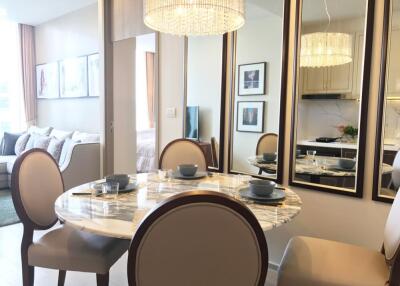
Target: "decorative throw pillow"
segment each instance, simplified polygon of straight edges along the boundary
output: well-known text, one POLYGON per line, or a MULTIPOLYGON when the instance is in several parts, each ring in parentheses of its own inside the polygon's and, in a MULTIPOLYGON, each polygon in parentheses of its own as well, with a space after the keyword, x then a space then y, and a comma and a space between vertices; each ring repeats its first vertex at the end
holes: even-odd
POLYGON ((18 155, 19 156, 25 149, 28 141, 30 137, 30 135, 29 133, 25 133, 21 135, 16 142, 14 150, 16 155, 18 155))
POLYGON ((15 155, 15 145, 18 139, 21 135, 22 134, 16 134, 5 132, 4 131, 3 142, 2 151, 2 155, 15 155))
POLYGON ((62 150, 65 140, 60 140, 54 137, 52 138, 51 138, 50 142, 47 148, 47 152, 52 155, 52 156, 58 164, 59 162, 62 150))
POLYGON ((49 136, 52 137, 54 137, 60 140, 64 140, 68 138, 71 138, 74 132, 72 131, 65 131, 57 129, 52 129, 52 130, 49 136))
POLYGON ((4 139, 2 137, 0 145, 0 155, 3 155, 2 151, 3 152, 4 139))
POLYGON ((73 145, 77 142, 71 139, 67 138, 64 142, 60 156, 59 162, 59 166, 62 166, 64 163, 71 148, 73 148, 73 145))
POLYGON ((47 150, 48 147, 50 142, 51 138, 47 136, 44 136, 38 135, 35 139, 33 146, 33 148, 37 148, 45 150, 47 150))
POLYGON ((94 143, 100 142, 100 135, 98 134, 87 133, 83 132, 75 131, 72 136, 72 140, 77 141, 79 141, 85 143, 91 143, 96 142, 94 143))
POLYGON ((32 133, 29 138, 26 144, 24 151, 27 151, 33 148, 34 148, 34 143, 37 137, 38 138, 40 135, 32 133))
POLYGON ((33 134, 37 134, 45 136, 48 136, 52 130, 53 129, 52 127, 48 127, 40 128, 36 126, 32 125, 34 126, 29 127, 28 132, 28 133, 33 134))

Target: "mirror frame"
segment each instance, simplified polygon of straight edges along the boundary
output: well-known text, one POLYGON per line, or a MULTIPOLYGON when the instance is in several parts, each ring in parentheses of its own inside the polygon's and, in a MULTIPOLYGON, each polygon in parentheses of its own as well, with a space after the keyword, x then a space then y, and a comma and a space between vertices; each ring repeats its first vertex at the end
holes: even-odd
POLYGON ((381 57, 380 70, 379 85, 378 100, 377 113, 376 130, 374 165, 373 185, 372 200, 379 201, 388 203, 392 203, 394 199, 379 196, 379 192, 381 185, 381 174, 382 144, 384 128, 382 125, 385 114, 385 96, 386 76, 387 62, 388 54, 387 56, 390 25, 390 11, 392 0, 388 0, 384 2, 384 12, 383 25, 382 38, 381 57))
POLYGON ((294 149, 297 144, 295 142, 296 138, 298 90, 299 59, 300 51, 300 44, 302 13, 302 6, 303 0, 296 0, 296 5, 294 51, 293 69, 292 98, 291 127, 289 171, 289 185, 330 193, 360 198, 362 198, 363 194, 365 163, 365 157, 367 133, 367 126, 369 102, 371 65, 372 55, 373 36, 375 5, 375 0, 367 0, 366 7, 365 30, 364 51, 363 72, 360 97, 361 101, 359 113, 359 130, 356 179, 355 192, 345 191, 345 190, 322 185, 316 185, 306 183, 302 183, 294 180, 294 174, 295 154, 294 149))
MULTIPOLYGON (((222 50, 222 59, 221 66, 222 64, 221 84, 220 119, 219 142, 219 147, 218 168, 207 166, 208 170, 217 172, 222 173, 224 172, 224 158, 225 136, 225 119, 226 93, 227 71, 228 49, 228 34, 226 33, 222 35, 223 39, 222 50)), ((188 38, 186 35, 184 38, 185 43, 184 52, 184 86, 183 109, 183 129, 182 138, 185 138, 185 134, 186 122, 185 123, 186 115, 187 98, 188 92, 187 88, 188 66, 188 38)))
POLYGON ((236 30, 233 34, 232 41, 233 52, 231 56, 232 68, 231 72, 230 101, 229 145, 228 166, 228 174, 236 174, 251 175, 252 177, 274 181, 280 184, 283 182, 284 163, 285 141, 285 134, 287 94, 288 57, 289 49, 289 39, 290 17, 291 0, 283 0, 283 12, 282 45, 281 72, 281 83, 279 117, 278 151, 277 162, 277 173, 275 179, 255 174, 250 174, 232 170, 233 134, 235 129, 234 114, 236 108, 234 99, 237 86, 235 78, 236 78, 236 69, 237 34, 236 30))

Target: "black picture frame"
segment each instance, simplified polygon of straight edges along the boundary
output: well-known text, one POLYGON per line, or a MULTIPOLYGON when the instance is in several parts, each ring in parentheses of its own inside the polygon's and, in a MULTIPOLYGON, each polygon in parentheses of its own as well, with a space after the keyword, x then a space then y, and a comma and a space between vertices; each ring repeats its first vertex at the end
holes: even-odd
POLYGON ((336 194, 358 198, 362 198, 363 194, 364 181, 365 159, 368 112, 369 99, 371 66, 372 54, 373 36, 375 5, 375 0, 367 0, 367 9, 365 35, 364 58, 362 84, 360 116, 358 148, 356 182, 355 191, 336 188, 325 185, 318 185, 310 183, 297 182, 294 178, 296 155, 295 149, 297 144, 295 143, 296 137, 297 108, 298 98, 298 72, 300 49, 300 33, 302 6, 302 0, 296 0, 295 35, 295 40, 294 51, 295 59, 293 62, 292 109, 290 148, 289 183, 292 186, 302 187, 307 189, 336 194))
MULTIPOLYGON (((238 92, 238 96, 258 96, 265 95, 266 93, 266 88, 267 80, 266 82, 267 76, 267 62, 257 62, 255 63, 251 63, 238 65, 238 84, 237 88, 238 92), (254 67, 258 66, 261 65, 261 69, 254 68, 254 69, 260 73, 258 74, 263 73, 261 74, 256 82, 259 83, 257 84, 262 83, 262 87, 256 88, 262 91, 261 92, 245 93, 247 94, 241 93, 242 89, 241 85, 242 85, 243 76, 241 76, 241 70, 245 68, 245 67, 249 67, 254 66, 254 67)), ((248 72, 249 71, 245 71, 244 73, 248 72)), ((244 80, 243 83, 245 82, 244 80)))
MULTIPOLYGON (((237 101, 237 105, 236 112, 237 115, 236 120, 236 131, 239 132, 259 133, 263 133, 264 131, 264 126, 265 116, 264 118, 265 112, 265 101, 237 101), (239 120, 239 115, 240 105, 244 105, 245 104, 254 104, 253 108, 251 109, 257 108, 257 115, 258 117, 258 112, 261 112, 261 121, 260 123, 257 116, 256 120, 257 126, 260 129, 256 131, 244 130, 246 129, 240 129, 239 120), (257 104, 262 105, 260 106, 256 106, 257 104)), ((241 117, 244 118, 244 115, 241 117)), ((247 125, 251 126, 250 124, 247 125)))

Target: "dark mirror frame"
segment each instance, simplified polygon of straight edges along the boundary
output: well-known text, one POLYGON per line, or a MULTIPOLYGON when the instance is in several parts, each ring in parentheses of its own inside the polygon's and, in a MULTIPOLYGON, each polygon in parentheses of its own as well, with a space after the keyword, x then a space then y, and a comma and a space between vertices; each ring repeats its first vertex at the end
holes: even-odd
POLYGON ((371 60, 372 56, 373 33, 375 6, 375 0, 367 0, 367 8, 365 34, 364 55, 364 61, 362 82, 360 116, 357 161, 356 184, 355 192, 340 190, 322 185, 315 185, 299 182, 294 180, 294 174, 295 154, 294 150, 296 146, 296 133, 298 90, 298 72, 301 29, 302 13, 302 6, 303 0, 296 0, 295 34, 294 49, 293 74, 292 97, 292 111, 290 147, 289 183, 289 185, 325 192, 360 198, 363 196, 363 192, 365 163, 365 156, 367 133, 367 125, 370 87, 371 60))
POLYGON ((391 0, 386 0, 384 4, 384 11, 381 54, 380 76, 379 83, 379 89, 378 98, 376 130, 375 151, 374 164, 373 187, 372 200, 379 201, 388 203, 392 203, 393 199, 385 197, 382 197, 378 194, 381 187, 381 174, 382 142, 384 129, 382 125, 383 123, 383 118, 385 115, 385 96, 386 76, 387 60, 388 42, 390 27, 390 16, 391 0))
MULTIPOLYGON (((225 136, 225 117, 226 95, 227 72, 228 48, 228 36, 226 33, 222 35, 223 39, 222 54, 222 60, 221 67, 222 71, 221 76, 221 85, 220 118, 219 145, 218 168, 207 166, 208 170, 216 172, 223 173, 224 171, 224 158, 225 136)), ((185 121, 186 115, 187 97, 188 93, 187 88, 187 79, 188 49, 188 37, 185 37, 184 65, 184 87, 183 110, 183 132, 182 137, 185 138, 185 121)))
POLYGON ((287 84, 288 62, 289 37, 290 19, 290 12, 291 0, 284 0, 282 39, 282 52, 281 75, 281 80, 279 126, 278 142, 277 171, 276 178, 274 179, 254 174, 248 174, 232 170, 233 135, 233 132, 235 128, 234 116, 235 108, 236 108, 234 98, 235 98, 236 84, 235 76, 236 74, 236 64, 237 32, 233 32, 232 43, 232 49, 233 51, 230 60, 232 64, 231 78, 232 80, 230 88, 231 89, 230 96, 231 100, 230 108, 229 141, 228 172, 230 174, 237 174, 250 175, 257 178, 274 181, 280 184, 283 182, 284 159, 285 145, 285 132, 286 112, 287 84))

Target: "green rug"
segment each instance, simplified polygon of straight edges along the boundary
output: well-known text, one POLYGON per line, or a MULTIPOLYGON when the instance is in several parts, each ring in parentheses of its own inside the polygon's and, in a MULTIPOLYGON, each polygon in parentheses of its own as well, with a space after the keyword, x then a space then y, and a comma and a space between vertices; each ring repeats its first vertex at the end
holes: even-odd
POLYGON ((19 219, 15 211, 11 196, 11 191, 8 189, 2 189, 4 190, 0 190, 0 227, 9 225, 14 224, 19 222, 19 219))

